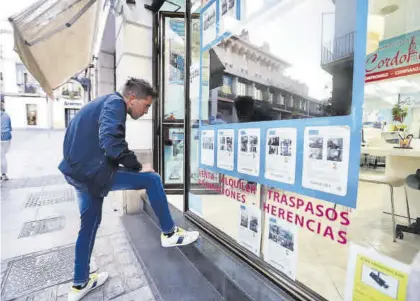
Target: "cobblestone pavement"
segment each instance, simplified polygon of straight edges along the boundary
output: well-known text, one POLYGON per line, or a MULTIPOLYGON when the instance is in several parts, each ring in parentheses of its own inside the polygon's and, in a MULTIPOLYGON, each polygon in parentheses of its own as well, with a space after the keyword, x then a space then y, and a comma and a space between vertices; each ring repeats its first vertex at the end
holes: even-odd
MULTIPOLYGON (((74 246, 79 226, 78 210, 74 194, 56 168, 61 157, 61 147, 64 131, 15 131, 8 157, 10 182, 1 182, 1 300, 32 301, 58 301, 67 300, 67 293, 71 283, 73 268, 74 246)), ((154 300, 153 296, 143 271, 135 256, 131 245, 126 236, 120 219, 123 206, 109 196, 104 203, 102 224, 98 232, 93 257, 95 269, 108 272, 110 276, 108 281, 104 285, 85 297, 86 301, 114 300, 119 301, 145 301, 154 300)))

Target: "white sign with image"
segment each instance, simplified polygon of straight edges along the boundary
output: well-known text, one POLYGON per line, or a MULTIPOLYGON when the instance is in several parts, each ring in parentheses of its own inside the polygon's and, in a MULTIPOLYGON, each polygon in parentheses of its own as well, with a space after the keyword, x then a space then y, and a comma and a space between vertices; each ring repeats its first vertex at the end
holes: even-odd
POLYGON ((261 210, 257 206, 241 204, 240 208, 239 217, 239 225, 238 242, 247 249, 252 252, 258 256, 260 255, 261 241, 261 210))
POLYGON ((260 171, 260 129, 239 129, 238 148, 238 157, 237 168, 239 173, 247 174, 253 176, 258 176, 260 171))
POLYGON ((296 152, 297 128, 273 128, 267 130, 266 150, 265 159, 265 178, 272 180, 289 184, 294 184, 295 180, 296 162, 296 152))
POLYGON ((201 132, 201 164, 209 166, 213 166, 214 164, 214 130, 205 130, 201 132))
POLYGON ((217 167, 228 170, 233 171, 234 167, 234 129, 225 129, 223 130, 218 130, 218 138, 217 161, 217 167))
POLYGON ((321 127, 309 127, 305 128, 304 137, 304 141, 302 183, 302 187, 342 196, 346 195, 347 191, 347 186, 349 163, 350 139, 350 127, 346 126, 323 126, 321 127))
POLYGON ((199 118, 199 104, 200 76, 200 68, 199 64, 195 64, 190 66, 190 88, 191 110, 191 120, 198 120, 199 118))
POLYGON ((220 22, 219 27, 220 25, 220 32, 223 33, 230 30, 237 24, 238 24, 237 15, 237 0, 219 0, 219 7, 220 19, 219 17, 220 22))
POLYGON ((298 243, 298 239, 297 235, 298 233, 296 225, 287 222, 281 219, 270 217, 268 222, 266 223, 266 227, 263 250, 264 254, 264 260, 268 263, 294 280, 296 279, 296 271, 298 251, 297 249, 298 243))
POLYGON ((205 47, 216 39, 217 35, 216 26, 216 6, 217 2, 215 0, 202 14, 202 24, 203 36, 202 34, 203 40, 203 47, 205 47))
POLYGON ((199 98, 200 82, 200 64, 198 63, 190 66, 190 97, 192 101, 199 98))

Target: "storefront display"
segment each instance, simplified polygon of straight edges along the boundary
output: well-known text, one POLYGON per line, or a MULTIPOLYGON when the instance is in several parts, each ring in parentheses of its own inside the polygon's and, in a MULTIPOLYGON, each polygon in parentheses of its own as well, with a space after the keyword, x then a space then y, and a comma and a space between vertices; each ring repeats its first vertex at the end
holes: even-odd
MULTIPOLYGON (((190 202, 207 229, 216 229, 227 235, 221 240, 264 271, 270 279, 289 292, 303 290, 314 300, 361 301, 404 300, 408 274, 406 265, 420 249, 419 235, 408 234, 394 242, 395 224, 408 224, 407 202, 410 207, 411 219, 419 214, 412 211, 419 192, 387 180, 397 178, 402 184, 413 171, 419 148, 420 112, 417 105, 420 83, 416 69, 419 62, 418 34, 420 25, 413 12, 420 10, 420 3, 402 1, 392 9, 380 1, 348 0, 292 1, 236 1, 212 0, 200 9, 201 31, 200 65, 191 70, 200 75, 198 127, 201 138, 198 151, 200 176, 198 184, 204 191, 196 194, 190 202), (374 160, 374 169, 368 170, 362 161, 374 160), (212 28, 214 10, 216 29, 212 28), (406 218, 393 217, 394 212, 406 218), (394 159, 402 164, 393 164, 394 159)), ((192 96, 198 97, 195 81, 192 96)))

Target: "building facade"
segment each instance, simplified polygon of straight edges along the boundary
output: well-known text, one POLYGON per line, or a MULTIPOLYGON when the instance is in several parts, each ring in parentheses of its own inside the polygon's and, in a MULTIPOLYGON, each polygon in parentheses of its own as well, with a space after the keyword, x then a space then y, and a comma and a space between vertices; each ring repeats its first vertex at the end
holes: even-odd
POLYGON ((274 111, 276 119, 306 118, 310 117, 321 116, 322 112, 322 102, 308 96, 308 86, 285 75, 285 70, 289 67, 288 63, 282 60, 271 53, 269 44, 265 43, 261 46, 253 45, 249 40, 248 34, 245 30, 240 36, 232 36, 221 43, 217 45, 216 52, 224 67, 223 84, 218 90, 218 107, 222 110, 230 110, 229 115, 232 115, 232 104, 235 98, 240 95, 244 95, 252 97, 257 103, 268 102, 274 111))

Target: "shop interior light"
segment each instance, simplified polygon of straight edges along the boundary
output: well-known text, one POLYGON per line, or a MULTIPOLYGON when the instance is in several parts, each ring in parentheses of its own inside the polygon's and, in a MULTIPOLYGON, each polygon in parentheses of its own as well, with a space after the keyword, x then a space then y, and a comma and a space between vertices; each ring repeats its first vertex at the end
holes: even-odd
POLYGON ((390 4, 386 6, 385 5, 382 9, 381 7, 380 13, 381 15, 385 15, 385 16, 393 13, 399 9, 399 6, 395 4, 390 4))

